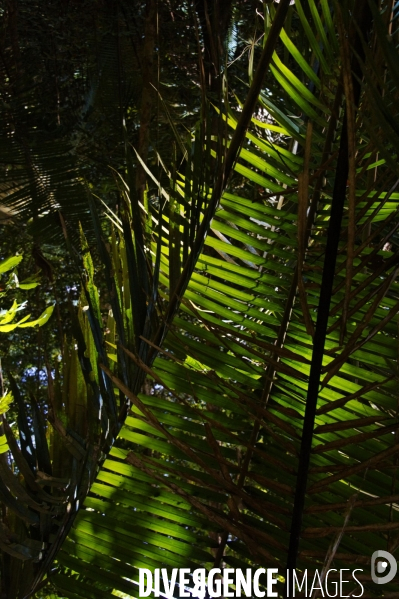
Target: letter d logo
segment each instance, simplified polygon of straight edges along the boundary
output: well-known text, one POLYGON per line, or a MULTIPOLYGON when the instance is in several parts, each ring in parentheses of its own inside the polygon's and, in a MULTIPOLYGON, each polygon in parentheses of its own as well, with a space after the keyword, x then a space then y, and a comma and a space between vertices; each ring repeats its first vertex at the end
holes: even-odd
POLYGON ((372 554, 371 563, 371 576, 373 581, 377 584, 384 584, 392 581, 395 576, 397 572, 397 563, 393 555, 386 551, 382 550, 378 550, 372 554), (390 571, 384 576, 379 576, 375 573, 381 574, 385 572, 389 563, 390 571), (376 560, 381 558, 385 561, 379 561, 376 566, 376 560))

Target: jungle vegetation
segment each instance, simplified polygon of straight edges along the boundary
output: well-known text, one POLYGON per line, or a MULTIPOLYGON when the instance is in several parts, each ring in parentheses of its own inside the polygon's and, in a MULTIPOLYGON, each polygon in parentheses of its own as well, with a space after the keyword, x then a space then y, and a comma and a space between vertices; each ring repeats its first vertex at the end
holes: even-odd
MULTIPOLYGON (((394 0, 213 0, 134 0, 5 0, 1 12, 0 63, 1 80, 0 149, 1 286, 0 345, 2 366, 0 412, 0 599, 106 599, 137 596, 138 568, 280 568, 325 572, 332 568, 359 568, 365 597, 397 597, 395 583, 377 589, 370 579, 370 556, 378 548, 396 554, 399 546, 399 391, 398 387, 399 273, 399 4, 394 0)), ((283 573, 278 582, 279 596, 286 597, 283 573)))

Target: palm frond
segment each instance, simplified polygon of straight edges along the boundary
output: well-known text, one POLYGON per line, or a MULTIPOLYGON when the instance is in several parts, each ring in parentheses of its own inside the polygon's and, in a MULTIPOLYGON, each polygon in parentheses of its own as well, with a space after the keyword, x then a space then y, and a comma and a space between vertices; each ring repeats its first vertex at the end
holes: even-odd
MULTIPOLYGON (((131 409, 58 557, 58 571, 48 579, 65 597, 110 597, 115 590, 135 596, 139 568, 272 566, 324 571, 333 561, 336 568, 364 567, 360 579, 371 597, 374 592, 368 571, 371 552, 385 545, 393 553, 397 547, 397 401, 398 235, 398 201, 396 163, 396 75, 384 37, 388 23, 364 1, 354 10, 330 11, 327 2, 309 3, 309 15, 297 1, 292 15, 299 32, 297 45, 283 30, 277 32, 292 59, 284 57, 276 40, 266 40, 262 56, 272 63, 265 88, 253 84, 243 110, 227 108, 224 118, 232 134, 223 141, 227 153, 218 180, 201 185, 196 134, 190 166, 182 173, 171 173, 170 210, 147 214, 148 222, 158 221, 145 245, 146 259, 158 268, 157 322, 144 334, 144 321, 140 320, 139 346, 114 339, 118 364, 100 366, 131 409), (127 369, 137 373, 134 386, 123 376, 122 356, 127 369), (186 238, 192 243, 177 284, 175 272, 187 254, 186 238), (152 392, 140 393, 145 374, 152 382, 152 392), (258 98, 263 111, 253 117, 258 98), (347 43, 349 55, 339 53, 347 43)), ((130 329, 130 302, 135 297, 131 282, 130 292, 115 291, 130 329)), ((136 217, 128 212, 124 231, 136 252, 141 247, 129 219, 136 217)), ((138 272, 137 256, 132 252, 126 266, 138 272)))

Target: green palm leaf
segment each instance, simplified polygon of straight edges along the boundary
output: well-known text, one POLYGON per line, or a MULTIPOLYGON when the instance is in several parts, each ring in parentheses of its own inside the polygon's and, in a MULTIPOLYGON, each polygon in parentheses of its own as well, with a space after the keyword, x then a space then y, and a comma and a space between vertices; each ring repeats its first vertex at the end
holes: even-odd
MULTIPOLYGON (((145 229, 133 210, 123 217, 124 239, 113 237, 112 257, 104 252, 110 290, 117 291, 116 279, 124 276, 123 290, 113 293, 121 321, 116 327, 117 364, 107 366, 97 346, 102 370, 130 407, 128 414, 57 559, 58 572, 48 578, 64 597, 110 597, 115 589, 134 597, 137 593, 138 568, 263 567, 318 569, 364 567, 363 582, 370 596, 374 591, 367 572, 371 553, 383 546, 395 552, 399 525, 396 520, 397 394, 397 247, 398 200, 395 158, 397 115, 392 99, 396 83, 382 28, 374 26, 367 2, 360 3, 355 12, 330 12, 327 2, 309 3, 309 16, 298 1, 293 12, 299 29, 301 49, 276 25, 275 30, 296 62, 283 63, 281 55, 269 71, 265 90, 253 84, 239 117, 230 110, 225 120, 232 135, 223 140, 227 152, 215 182, 200 176, 205 170, 197 155, 202 149, 211 165, 214 158, 197 133, 185 175, 171 174, 169 211, 147 211, 145 229), (139 277, 141 247, 157 294, 151 322, 148 281, 139 277), (386 80, 377 77, 365 36, 370 30, 371 48, 381 48, 379 68, 385 68, 386 80), (274 129, 260 128, 253 112, 258 96, 264 110, 262 118, 274 129), (144 375, 152 381, 152 392, 141 392, 144 375), (339 53, 349 33, 350 55, 339 53), (112 260, 122 264, 118 274, 113 273, 112 260), (131 309, 135 300, 146 320, 131 309)), ((280 44, 268 37, 262 55, 268 65, 280 44)))

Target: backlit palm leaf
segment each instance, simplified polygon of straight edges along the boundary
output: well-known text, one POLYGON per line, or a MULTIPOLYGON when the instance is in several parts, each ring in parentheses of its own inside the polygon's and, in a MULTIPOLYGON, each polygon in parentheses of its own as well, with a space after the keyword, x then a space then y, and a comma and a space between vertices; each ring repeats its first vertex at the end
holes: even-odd
MULTIPOLYGON (((385 36, 392 12, 379 13, 360 1, 352 13, 336 5, 333 13, 326 2, 309 2, 310 15, 297 0, 291 19, 299 32, 297 44, 291 30, 279 32, 290 59, 273 42, 274 59, 258 101, 262 109, 248 129, 239 110, 229 107, 224 118, 234 136, 224 139, 227 153, 219 179, 202 182, 199 172, 198 136, 194 136, 191 165, 182 173, 172 175, 169 209, 162 214, 144 251, 159 267, 158 327, 142 328, 135 345, 124 342, 119 333, 118 367, 101 367, 132 408, 58 557, 58 573, 50 577, 61 595, 69 597, 111 597, 114 589, 135 597, 138 567, 252 566, 309 569, 364 567, 360 578, 371 595, 368 570, 371 552, 384 546, 395 552, 399 525, 395 517, 399 497, 396 485, 397 427, 397 336, 398 202, 396 155, 396 66, 385 36), (153 381, 153 393, 139 393, 140 386, 122 372, 146 373, 153 381), (235 168, 227 190, 226 179, 235 168)), ((136 301, 131 277, 129 297, 136 301)), ((124 235, 132 235, 125 223, 124 235)))

